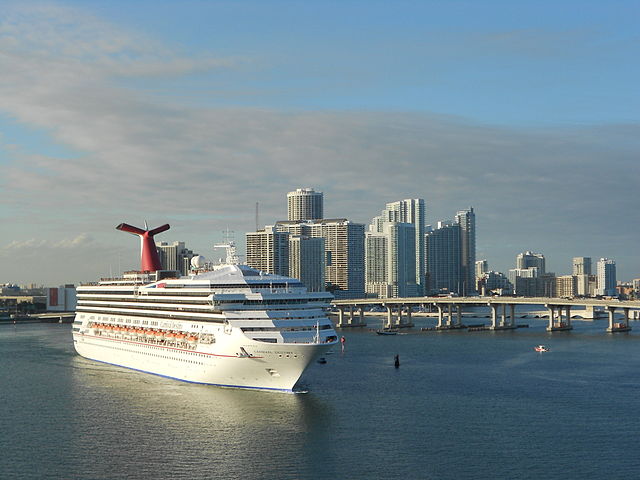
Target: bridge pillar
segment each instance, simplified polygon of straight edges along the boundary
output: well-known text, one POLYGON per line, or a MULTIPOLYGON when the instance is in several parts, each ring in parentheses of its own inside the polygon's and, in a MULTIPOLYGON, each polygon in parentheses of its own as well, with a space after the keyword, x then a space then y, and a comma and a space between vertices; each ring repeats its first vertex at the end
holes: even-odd
POLYGON ((515 307, 514 303, 509 305, 510 309, 510 326, 514 327, 516 323, 515 320, 515 307))
POLYGON ((386 321, 383 325, 383 328, 391 328, 391 326, 393 322, 393 314, 392 307, 389 305, 385 305, 385 306, 387 310, 387 316, 386 321))
POLYGON ((492 322, 491 326, 492 330, 497 328, 497 321, 498 313, 497 315, 498 305, 494 304, 488 304, 491 308, 491 318, 492 322))
POLYGON ((447 306, 447 312, 448 310, 447 319, 447 326, 450 327, 452 326, 453 322, 452 304, 449 303, 447 306))
POLYGON ((500 324, 501 327, 505 327, 507 326, 506 313, 506 304, 502 304, 502 312, 500 324))
POLYGON ((360 307, 359 316, 359 326, 365 326, 366 324, 364 310, 365 307, 363 306, 360 307))
POLYGON ((624 321, 620 323, 614 322, 614 317, 615 311, 617 307, 613 306, 609 306, 607 307, 609 319, 609 326, 606 332, 627 332, 631 330, 631 328, 629 325, 629 308, 623 306, 624 317, 624 321))
POLYGON ((349 308, 349 317, 348 324, 351 326, 353 326, 354 320, 354 305, 350 305, 349 308))
POLYGON ((343 327, 345 326, 344 317, 344 307, 340 306, 338 306, 338 321, 337 326, 339 327, 343 327))
POLYGON ((433 304, 437 307, 438 311, 438 321, 437 328, 442 328, 443 326, 443 317, 444 317, 443 313, 443 309, 442 305, 438 304, 433 304))
POLYGON ((457 324, 457 325, 459 328, 462 324, 462 307, 460 304, 456 304, 456 310, 457 310, 456 314, 457 320, 456 318, 457 324))
POLYGON ((546 331, 556 331, 571 330, 572 328, 570 321, 570 308, 567 309, 567 314, 568 318, 566 322, 563 321, 563 305, 551 305, 547 304, 546 306, 549 310, 549 323, 546 331), (557 309, 557 318, 556 315, 556 307, 557 309))
POLYGON ((551 305, 547 306, 549 310, 549 321, 547 330, 549 331, 553 330, 555 322, 555 307, 551 305))
POLYGON ((400 318, 400 326, 411 326, 412 324, 412 315, 411 306, 407 306, 407 313, 405 321, 403 323, 403 317, 400 318))
POLYGON ((614 322, 615 307, 608 307, 607 310, 608 310, 609 330, 613 330, 614 322))

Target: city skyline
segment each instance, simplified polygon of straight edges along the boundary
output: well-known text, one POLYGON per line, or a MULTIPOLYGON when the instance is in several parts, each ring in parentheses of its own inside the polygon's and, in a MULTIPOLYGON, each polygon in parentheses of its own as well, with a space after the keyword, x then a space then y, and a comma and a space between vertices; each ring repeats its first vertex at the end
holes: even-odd
POLYGON ((0 282, 59 284, 84 282, 138 265, 138 244, 114 228, 121 222, 172 225, 157 241, 182 241, 194 252, 216 259, 212 246, 229 227, 244 252, 244 234, 255 229, 255 202, 259 203, 260 227, 287 217, 285 193, 306 186, 325 193, 324 216, 368 224, 384 204, 407 198, 425 198, 427 225, 451 218, 452 213, 472 205, 477 215, 477 259, 488 258, 490 270, 509 271, 517 254, 528 250, 544 253, 549 271, 570 274, 573 256, 615 259, 618 280, 640 278, 640 259, 634 252, 640 232, 632 199, 640 179, 638 129, 637 56, 634 2, 581 2, 579 16, 574 2, 472 3, 403 2, 399 5, 350 1, 333 4, 185 2, 166 4, 69 0, 65 2, 9 2, 0 17, 1 68, 0 101, 0 282))

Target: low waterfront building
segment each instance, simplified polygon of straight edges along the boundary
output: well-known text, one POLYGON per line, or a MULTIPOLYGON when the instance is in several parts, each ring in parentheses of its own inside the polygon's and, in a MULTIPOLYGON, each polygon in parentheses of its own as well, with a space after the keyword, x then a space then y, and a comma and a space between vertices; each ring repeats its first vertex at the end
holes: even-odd
POLYGON ((63 312, 75 311, 76 307, 76 291, 75 286, 71 284, 68 284, 63 286, 48 288, 46 290, 46 310, 49 311, 65 311, 63 312))

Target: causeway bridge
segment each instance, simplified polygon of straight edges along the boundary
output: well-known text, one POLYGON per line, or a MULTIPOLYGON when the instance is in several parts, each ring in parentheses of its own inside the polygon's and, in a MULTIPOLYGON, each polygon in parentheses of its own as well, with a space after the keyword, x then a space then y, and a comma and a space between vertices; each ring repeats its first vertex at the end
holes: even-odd
POLYGON ((622 301, 615 299, 600 299, 582 298, 578 299, 535 297, 477 297, 420 297, 398 298, 375 298, 335 300, 331 304, 338 309, 337 328, 366 326, 365 311, 373 307, 383 308, 379 315, 386 315, 383 328, 401 328, 413 326, 412 319, 412 309, 417 308, 436 307, 438 321, 435 330, 446 330, 466 328, 462 323, 462 315, 464 307, 486 307, 490 312, 491 324, 487 329, 496 330, 517 329, 515 306, 543 306, 547 311, 548 323, 547 332, 572 330, 572 308, 581 308, 580 312, 585 312, 587 318, 597 318, 597 309, 608 313, 608 326, 606 331, 612 333, 630 331, 629 319, 640 319, 640 300, 622 301), (617 310, 624 317, 619 321, 615 321, 614 316, 617 310))

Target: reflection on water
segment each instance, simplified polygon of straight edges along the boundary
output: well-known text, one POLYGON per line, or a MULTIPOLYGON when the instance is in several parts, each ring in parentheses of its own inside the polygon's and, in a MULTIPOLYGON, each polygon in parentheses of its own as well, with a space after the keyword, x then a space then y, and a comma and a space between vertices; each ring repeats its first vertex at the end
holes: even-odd
MULTIPOLYGON (((205 470, 209 475, 222 474, 247 478, 264 478, 265 472, 277 465, 295 458, 300 459, 300 468, 304 468, 308 435, 321 436, 331 427, 331 409, 312 395, 275 393, 221 388, 180 382, 174 380, 96 363, 76 356, 73 360, 72 394, 79 418, 74 423, 79 432, 93 432, 87 444, 98 450, 104 444, 111 452, 110 443, 118 437, 118 456, 96 457, 96 461, 106 469, 115 464, 120 472, 151 474, 157 468, 168 469, 175 475, 191 476, 205 470), (108 425, 106 431, 94 427, 108 425)), ((293 470, 291 479, 297 475, 293 470)))
MULTIPOLYGON (((637 433, 640 429, 640 379, 640 323, 630 334, 614 335, 604 333, 605 322, 580 322, 572 332, 547 333, 545 320, 528 319, 529 327, 510 332, 419 332, 383 337, 364 329, 345 330, 346 351, 327 356, 327 365, 313 364, 307 373, 310 393, 297 395, 218 388, 181 382, 86 360, 74 353, 69 326, 35 325, 0 329, 0 381, 3 406, 0 410, 0 479, 190 478, 293 479, 425 478, 450 479, 482 478, 555 479, 624 479, 637 477, 637 433), (551 353, 534 353, 533 345, 549 344, 551 353), (399 353, 401 366, 396 370, 392 359, 399 353)), ((415 319, 419 326, 433 325, 434 319, 415 319)))
POLYGON ((319 451, 327 455, 327 437, 332 425, 332 408, 312 394, 288 394, 229 389, 186 383, 91 361, 76 355, 71 344, 70 327, 38 326, 0 331, 0 351, 6 367, 0 378, 4 387, 11 388, 12 396, 0 419, 3 434, 0 447, 6 460, 0 470, 0 478, 42 478, 49 474, 52 478, 309 478, 319 459, 319 451), (283 472, 282 465, 296 465, 283 472))

